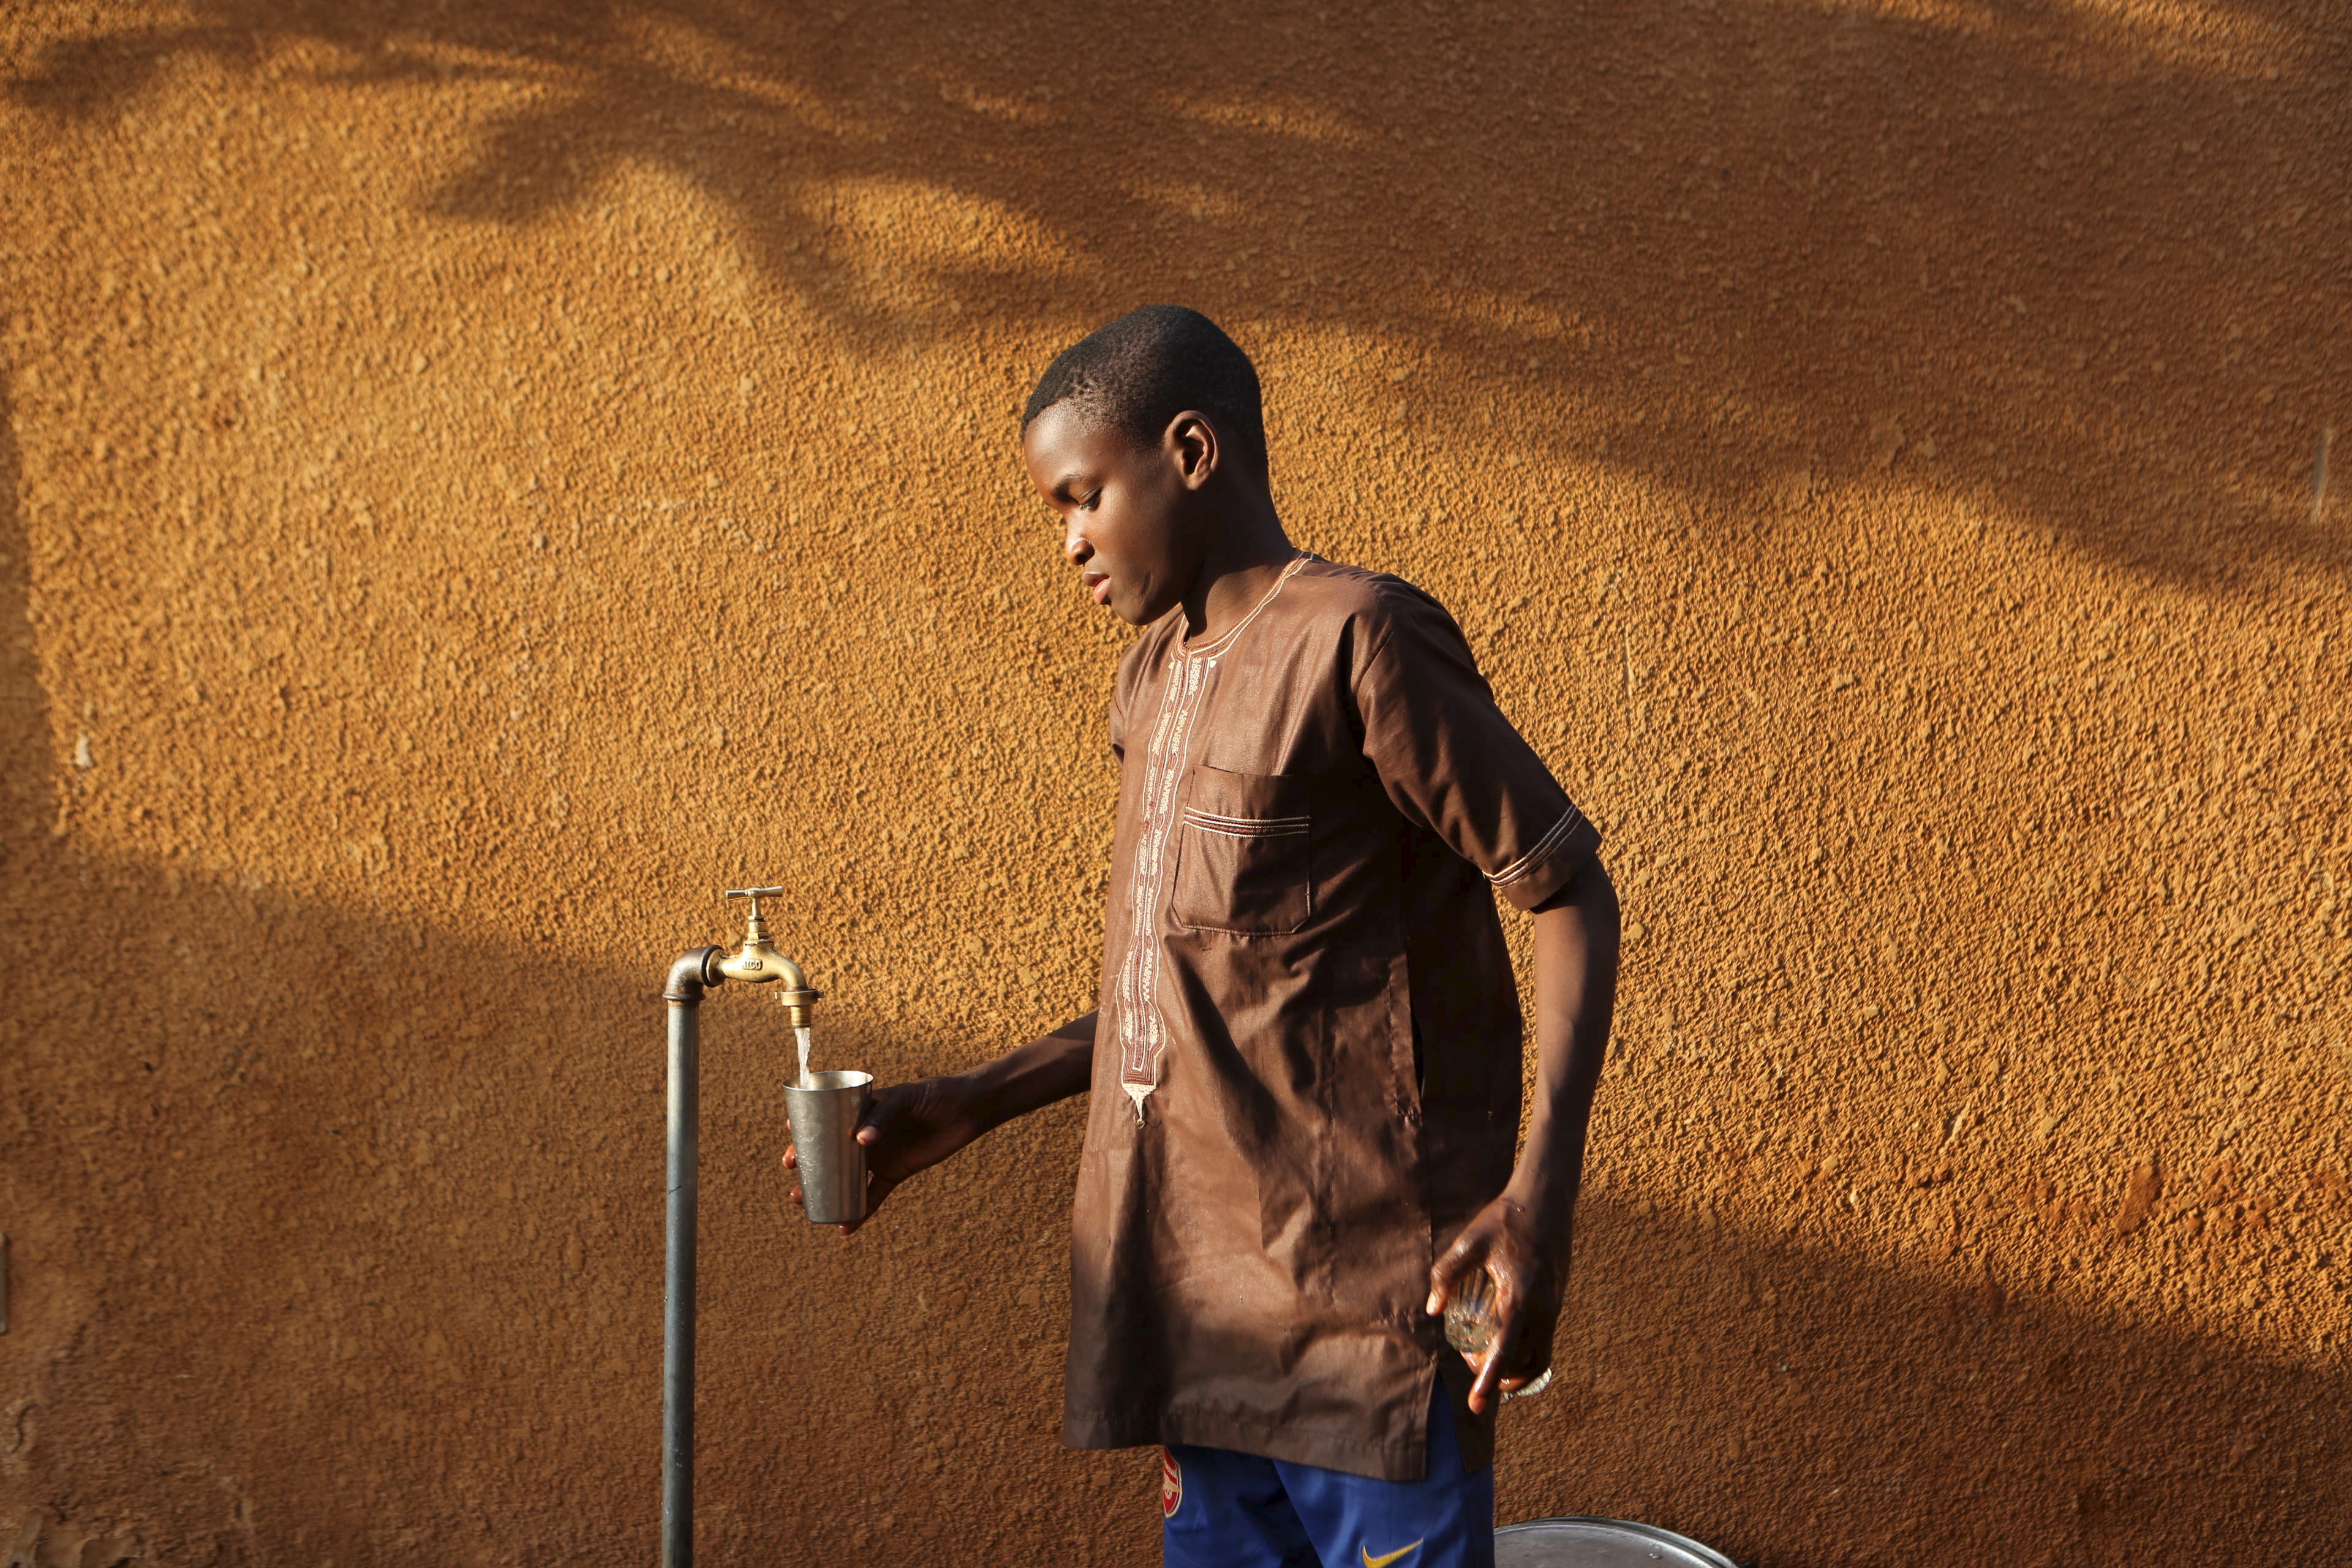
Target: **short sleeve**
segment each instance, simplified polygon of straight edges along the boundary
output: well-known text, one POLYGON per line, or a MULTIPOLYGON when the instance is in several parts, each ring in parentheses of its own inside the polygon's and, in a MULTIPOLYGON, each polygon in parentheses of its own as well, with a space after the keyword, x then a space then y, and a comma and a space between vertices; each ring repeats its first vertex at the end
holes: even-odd
POLYGON ((1517 908, 1530 910, 1570 883, 1600 847, 1599 830, 1569 798, 1544 763, 1497 706, 1459 627, 1443 607, 1415 588, 1393 579, 1383 581, 1379 613, 1368 617, 1353 676, 1354 697, 1363 729, 1363 750, 1392 803, 1409 820, 1430 830, 1476 868, 1517 908))

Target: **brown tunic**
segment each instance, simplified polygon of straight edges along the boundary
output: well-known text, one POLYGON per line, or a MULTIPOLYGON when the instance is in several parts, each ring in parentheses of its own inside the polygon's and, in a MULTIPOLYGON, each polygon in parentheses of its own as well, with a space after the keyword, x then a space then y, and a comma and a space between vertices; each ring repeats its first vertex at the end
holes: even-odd
POLYGON ((1493 890, 1528 909, 1570 881, 1600 838, 1496 704, 1457 626, 1435 601, 1398 578, 1302 556, 1249 616, 1213 643, 1184 647, 1181 610, 1150 626, 1121 661, 1109 728, 1122 766, 1087 1131, 1076 1203, 1065 1441, 1082 1447, 1173 1442, 1218 1447, 1390 1479, 1422 1477, 1432 1377, 1444 1370, 1471 1463, 1491 1454, 1492 1424, 1467 1415, 1464 1367, 1422 1308, 1433 1256, 1509 1177, 1521 1104, 1521 1015, 1493 890))

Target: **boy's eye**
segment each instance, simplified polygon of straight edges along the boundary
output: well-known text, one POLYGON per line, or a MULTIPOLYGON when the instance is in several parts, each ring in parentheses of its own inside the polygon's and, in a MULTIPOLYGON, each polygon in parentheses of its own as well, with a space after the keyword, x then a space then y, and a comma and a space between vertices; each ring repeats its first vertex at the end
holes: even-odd
POLYGON ((1098 489, 1087 496, 1080 503, 1080 509, 1090 511, 1097 510, 1102 492, 1098 489))

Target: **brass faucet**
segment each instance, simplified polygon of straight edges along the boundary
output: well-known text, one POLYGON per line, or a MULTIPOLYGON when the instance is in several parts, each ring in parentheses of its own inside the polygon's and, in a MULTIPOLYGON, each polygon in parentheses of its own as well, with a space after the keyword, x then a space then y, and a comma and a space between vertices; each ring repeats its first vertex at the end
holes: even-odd
POLYGON ((755 984, 782 980, 786 986, 780 998, 794 1028, 810 1026, 814 1007, 823 994, 810 986, 804 971, 795 962, 776 952, 768 941, 758 900, 782 894, 782 886, 723 890, 725 899, 744 898, 751 903, 742 945, 736 953, 720 958, 714 967, 726 979, 755 984))

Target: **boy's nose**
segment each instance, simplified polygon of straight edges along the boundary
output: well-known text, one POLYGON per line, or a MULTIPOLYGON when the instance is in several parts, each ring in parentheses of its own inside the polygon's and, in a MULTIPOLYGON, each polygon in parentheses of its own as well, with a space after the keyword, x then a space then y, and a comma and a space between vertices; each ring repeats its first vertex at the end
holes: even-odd
POLYGON ((1066 534, 1065 546, 1066 556, 1074 566, 1083 566, 1095 552, 1091 544, 1077 530, 1072 529, 1066 534))

